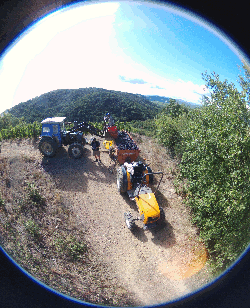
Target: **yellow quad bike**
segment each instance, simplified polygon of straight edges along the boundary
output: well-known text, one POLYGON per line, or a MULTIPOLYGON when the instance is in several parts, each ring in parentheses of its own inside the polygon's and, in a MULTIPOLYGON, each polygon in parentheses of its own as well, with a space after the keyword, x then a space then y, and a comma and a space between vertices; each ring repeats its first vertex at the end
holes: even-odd
POLYGON ((162 208, 158 204, 155 195, 152 190, 149 186, 153 181, 153 175, 157 174, 161 174, 161 178, 157 187, 157 190, 161 182, 163 176, 163 172, 152 172, 149 166, 144 164, 141 162, 132 162, 133 173, 131 170, 127 170, 124 166, 120 166, 117 170, 117 186, 119 194, 128 194, 131 200, 135 200, 139 211, 140 217, 134 218, 130 212, 124 213, 124 216, 127 227, 132 231, 135 227, 135 221, 140 220, 143 222, 143 229, 146 230, 150 228, 156 227, 159 223, 165 220, 165 214, 162 208))

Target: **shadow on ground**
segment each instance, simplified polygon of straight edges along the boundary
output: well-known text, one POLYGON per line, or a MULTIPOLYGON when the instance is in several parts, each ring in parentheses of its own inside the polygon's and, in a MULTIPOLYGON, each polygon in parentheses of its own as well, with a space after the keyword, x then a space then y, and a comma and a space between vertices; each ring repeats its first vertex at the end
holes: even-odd
POLYGON ((152 241, 154 244, 159 245, 165 248, 169 248, 173 246, 176 242, 175 236, 174 234, 172 225, 166 220, 165 220, 154 229, 151 229, 150 232, 151 232, 153 236, 152 241))
POLYGON ((138 221, 137 220, 135 228, 131 231, 134 236, 139 240, 144 243, 148 241, 148 237, 146 233, 149 232, 153 235, 152 242, 156 245, 162 246, 164 248, 169 248, 175 245, 176 243, 175 234, 174 236, 173 228, 169 222, 165 220, 165 221, 161 223, 157 226, 154 228, 148 230, 150 231, 144 231, 142 222, 138 221))
POLYGON ((87 192, 88 184, 90 179, 96 181, 100 183, 109 183, 113 180, 107 167, 100 162, 96 163, 92 157, 92 151, 88 148, 84 146, 84 152, 82 157, 78 159, 74 159, 69 157, 68 152, 66 147, 61 147, 56 151, 56 155, 51 158, 43 157, 41 165, 44 170, 51 175, 58 189, 68 191, 87 192))
POLYGON ((131 209, 137 212, 138 212, 138 209, 135 201, 131 200, 130 199, 127 193, 123 194, 122 195, 122 196, 124 200, 129 206, 131 209))
POLYGON ((164 209, 168 207, 169 205, 168 199, 158 190, 155 191, 156 190, 152 189, 154 191, 157 202, 158 202, 158 205, 164 209))
POLYGON ((131 231, 134 236, 139 240, 144 243, 147 242, 148 242, 148 238, 147 237, 144 230, 143 231, 142 222, 141 225, 139 221, 138 223, 137 221, 138 225, 136 225, 134 229, 131 231))

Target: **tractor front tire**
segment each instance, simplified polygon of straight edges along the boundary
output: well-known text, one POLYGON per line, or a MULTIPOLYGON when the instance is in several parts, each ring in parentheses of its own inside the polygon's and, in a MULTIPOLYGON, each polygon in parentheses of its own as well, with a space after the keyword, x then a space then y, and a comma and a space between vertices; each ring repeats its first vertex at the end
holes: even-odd
POLYGON ((70 157, 73 158, 77 159, 82 157, 83 155, 83 147, 79 144, 74 143, 69 146, 68 152, 70 157))
POLYGON ((117 169, 117 184, 118 192, 121 194, 123 194, 127 192, 127 188, 128 184, 127 175, 126 169, 122 166, 117 169))
POLYGON ((42 154, 47 157, 53 157, 55 154, 57 147, 57 146, 56 142, 52 139, 46 138, 42 138, 39 143, 39 149, 42 154))
POLYGON ((128 228, 128 229, 132 231, 135 227, 135 223, 131 213, 129 212, 125 213, 124 214, 125 222, 128 228))

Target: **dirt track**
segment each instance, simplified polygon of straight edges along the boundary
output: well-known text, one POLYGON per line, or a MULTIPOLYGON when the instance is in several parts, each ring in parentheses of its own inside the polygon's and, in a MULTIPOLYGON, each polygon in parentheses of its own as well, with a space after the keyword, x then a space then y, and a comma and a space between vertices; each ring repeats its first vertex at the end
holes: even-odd
POLYGON ((141 136, 134 136, 141 151, 141 155, 151 167, 152 171, 164 171, 164 177, 159 190, 156 195, 159 203, 164 209, 166 217, 166 222, 162 227, 152 231, 144 231, 139 221, 136 230, 132 233, 127 228, 124 221, 124 212, 131 211, 133 215, 137 216, 136 204, 125 196, 121 196, 117 191, 116 182, 116 172, 110 173, 110 166, 113 167, 107 152, 102 147, 101 158, 101 163, 94 162, 90 146, 86 145, 83 158, 76 160, 70 159, 65 149, 61 149, 53 159, 42 158, 36 146, 26 142, 22 142, 18 145, 13 143, 4 142, 1 155, 19 156, 24 155, 32 157, 37 163, 53 180, 64 199, 70 203, 77 218, 75 224, 84 230, 86 238, 101 261, 108 265, 110 275, 120 281, 125 289, 135 294, 136 299, 144 305, 148 305, 165 302, 177 298, 195 290, 210 280, 209 268, 205 265, 206 253, 202 244, 198 241, 197 230, 191 225, 189 212, 183 204, 181 197, 175 194, 172 172, 175 166, 163 149, 150 138, 141 136))

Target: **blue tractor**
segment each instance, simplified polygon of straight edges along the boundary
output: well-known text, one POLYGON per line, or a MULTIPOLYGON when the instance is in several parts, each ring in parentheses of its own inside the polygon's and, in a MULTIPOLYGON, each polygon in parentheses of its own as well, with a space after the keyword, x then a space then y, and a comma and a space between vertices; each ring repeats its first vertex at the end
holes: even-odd
POLYGON ((84 132, 89 132, 98 136, 103 137, 102 132, 98 130, 94 127, 85 122, 78 123, 75 121, 73 127, 66 131, 65 128, 65 117, 53 117, 45 119, 41 122, 42 124, 42 132, 40 137, 39 148, 40 152, 47 157, 52 157, 56 154, 56 150, 60 147, 69 145, 68 152, 70 157, 74 158, 78 158, 82 157, 83 153, 83 148, 86 143, 86 140, 84 136, 84 132))

